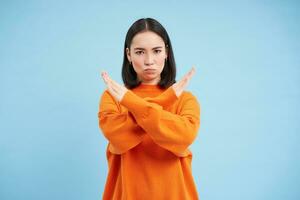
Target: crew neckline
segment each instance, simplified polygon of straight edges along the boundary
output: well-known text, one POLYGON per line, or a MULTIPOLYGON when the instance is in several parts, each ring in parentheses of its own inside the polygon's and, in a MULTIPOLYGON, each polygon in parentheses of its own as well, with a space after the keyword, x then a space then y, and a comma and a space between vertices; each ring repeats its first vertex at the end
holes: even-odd
POLYGON ((163 90, 163 88, 159 88, 161 87, 157 84, 152 85, 148 84, 145 84, 141 83, 140 85, 135 88, 140 89, 150 89, 151 90, 156 89, 163 90))

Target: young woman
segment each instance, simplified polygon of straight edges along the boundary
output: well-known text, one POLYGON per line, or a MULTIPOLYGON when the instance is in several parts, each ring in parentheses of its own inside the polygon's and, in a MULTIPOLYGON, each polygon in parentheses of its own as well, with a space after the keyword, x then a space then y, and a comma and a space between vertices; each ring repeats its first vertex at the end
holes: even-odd
POLYGON ((191 168, 192 154, 188 147, 192 144, 196 137, 200 126, 200 106, 195 96, 190 92, 184 90, 195 71, 193 67, 179 82, 175 82, 176 72, 175 62, 171 42, 165 29, 159 22, 151 18, 144 18, 136 21, 128 30, 125 41, 122 76, 125 87, 115 81, 104 71, 101 75, 107 87, 101 97, 98 115, 100 128, 108 142, 106 153, 108 164, 108 174, 104 191, 103 199, 130 200, 180 200, 199 199, 191 168))

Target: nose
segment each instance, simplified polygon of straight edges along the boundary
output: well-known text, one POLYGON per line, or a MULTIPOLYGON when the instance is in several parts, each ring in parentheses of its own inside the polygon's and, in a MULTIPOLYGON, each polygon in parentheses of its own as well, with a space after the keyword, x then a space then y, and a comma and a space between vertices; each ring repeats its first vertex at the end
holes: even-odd
POLYGON ((145 61, 144 60, 145 65, 150 66, 148 65, 153 65, 153 56, 150 54, 146 54, 145 61))

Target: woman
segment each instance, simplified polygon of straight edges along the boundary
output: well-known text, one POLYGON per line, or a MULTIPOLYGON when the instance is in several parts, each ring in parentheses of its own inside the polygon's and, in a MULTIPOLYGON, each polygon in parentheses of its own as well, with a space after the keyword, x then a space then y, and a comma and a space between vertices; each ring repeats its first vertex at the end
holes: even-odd
POLYGON ((176 70, 171 42, 166 31, 159 22, 151 18, 143 18, 135 22, 129 29, 126 36, 124 50, 124 58, 122 72, 122 76, 125 86, 119 84, 108 76, 107 72, 102 72, 102 77, 107 87, 101 98, 98 115, 100 128, 108 142, 106 154, 108 162, 108 174, 104 191, 103 199, 154 200, 177 200, 199 199, 191 169, 192 153, 188 148, 196 138, 200 123, 200 106, 195 96, 184 90, 195 71, 193 67, 179 82, 175 82, 176 70))

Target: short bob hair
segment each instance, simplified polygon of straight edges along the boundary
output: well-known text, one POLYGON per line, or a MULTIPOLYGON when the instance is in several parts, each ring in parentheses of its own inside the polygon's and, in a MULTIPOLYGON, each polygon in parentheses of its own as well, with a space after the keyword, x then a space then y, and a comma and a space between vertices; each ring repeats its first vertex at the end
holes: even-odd
POLYGON ((128 60, 126 52, 126 48, 130 49, 133 37, 140 32, 151 31, 159 35, 164 41, 167 52, 167 59, 165 60, 165 64, 162 72, 161 73, 161 79, 158 84, 160 88, 167 88, 177 81, 175 80, 176 76, 176 66, 172 48, 171 42, 167 32, 163 26, 159 22, 152 18, 141 18, 132 24, 127 33, 126 36, 124 48, 124 56, 122 68, 122 78, 124 83, 127 88, 131 89, 136 87, 142 83, 138 80, 137 75, 132 65, 128 60))

